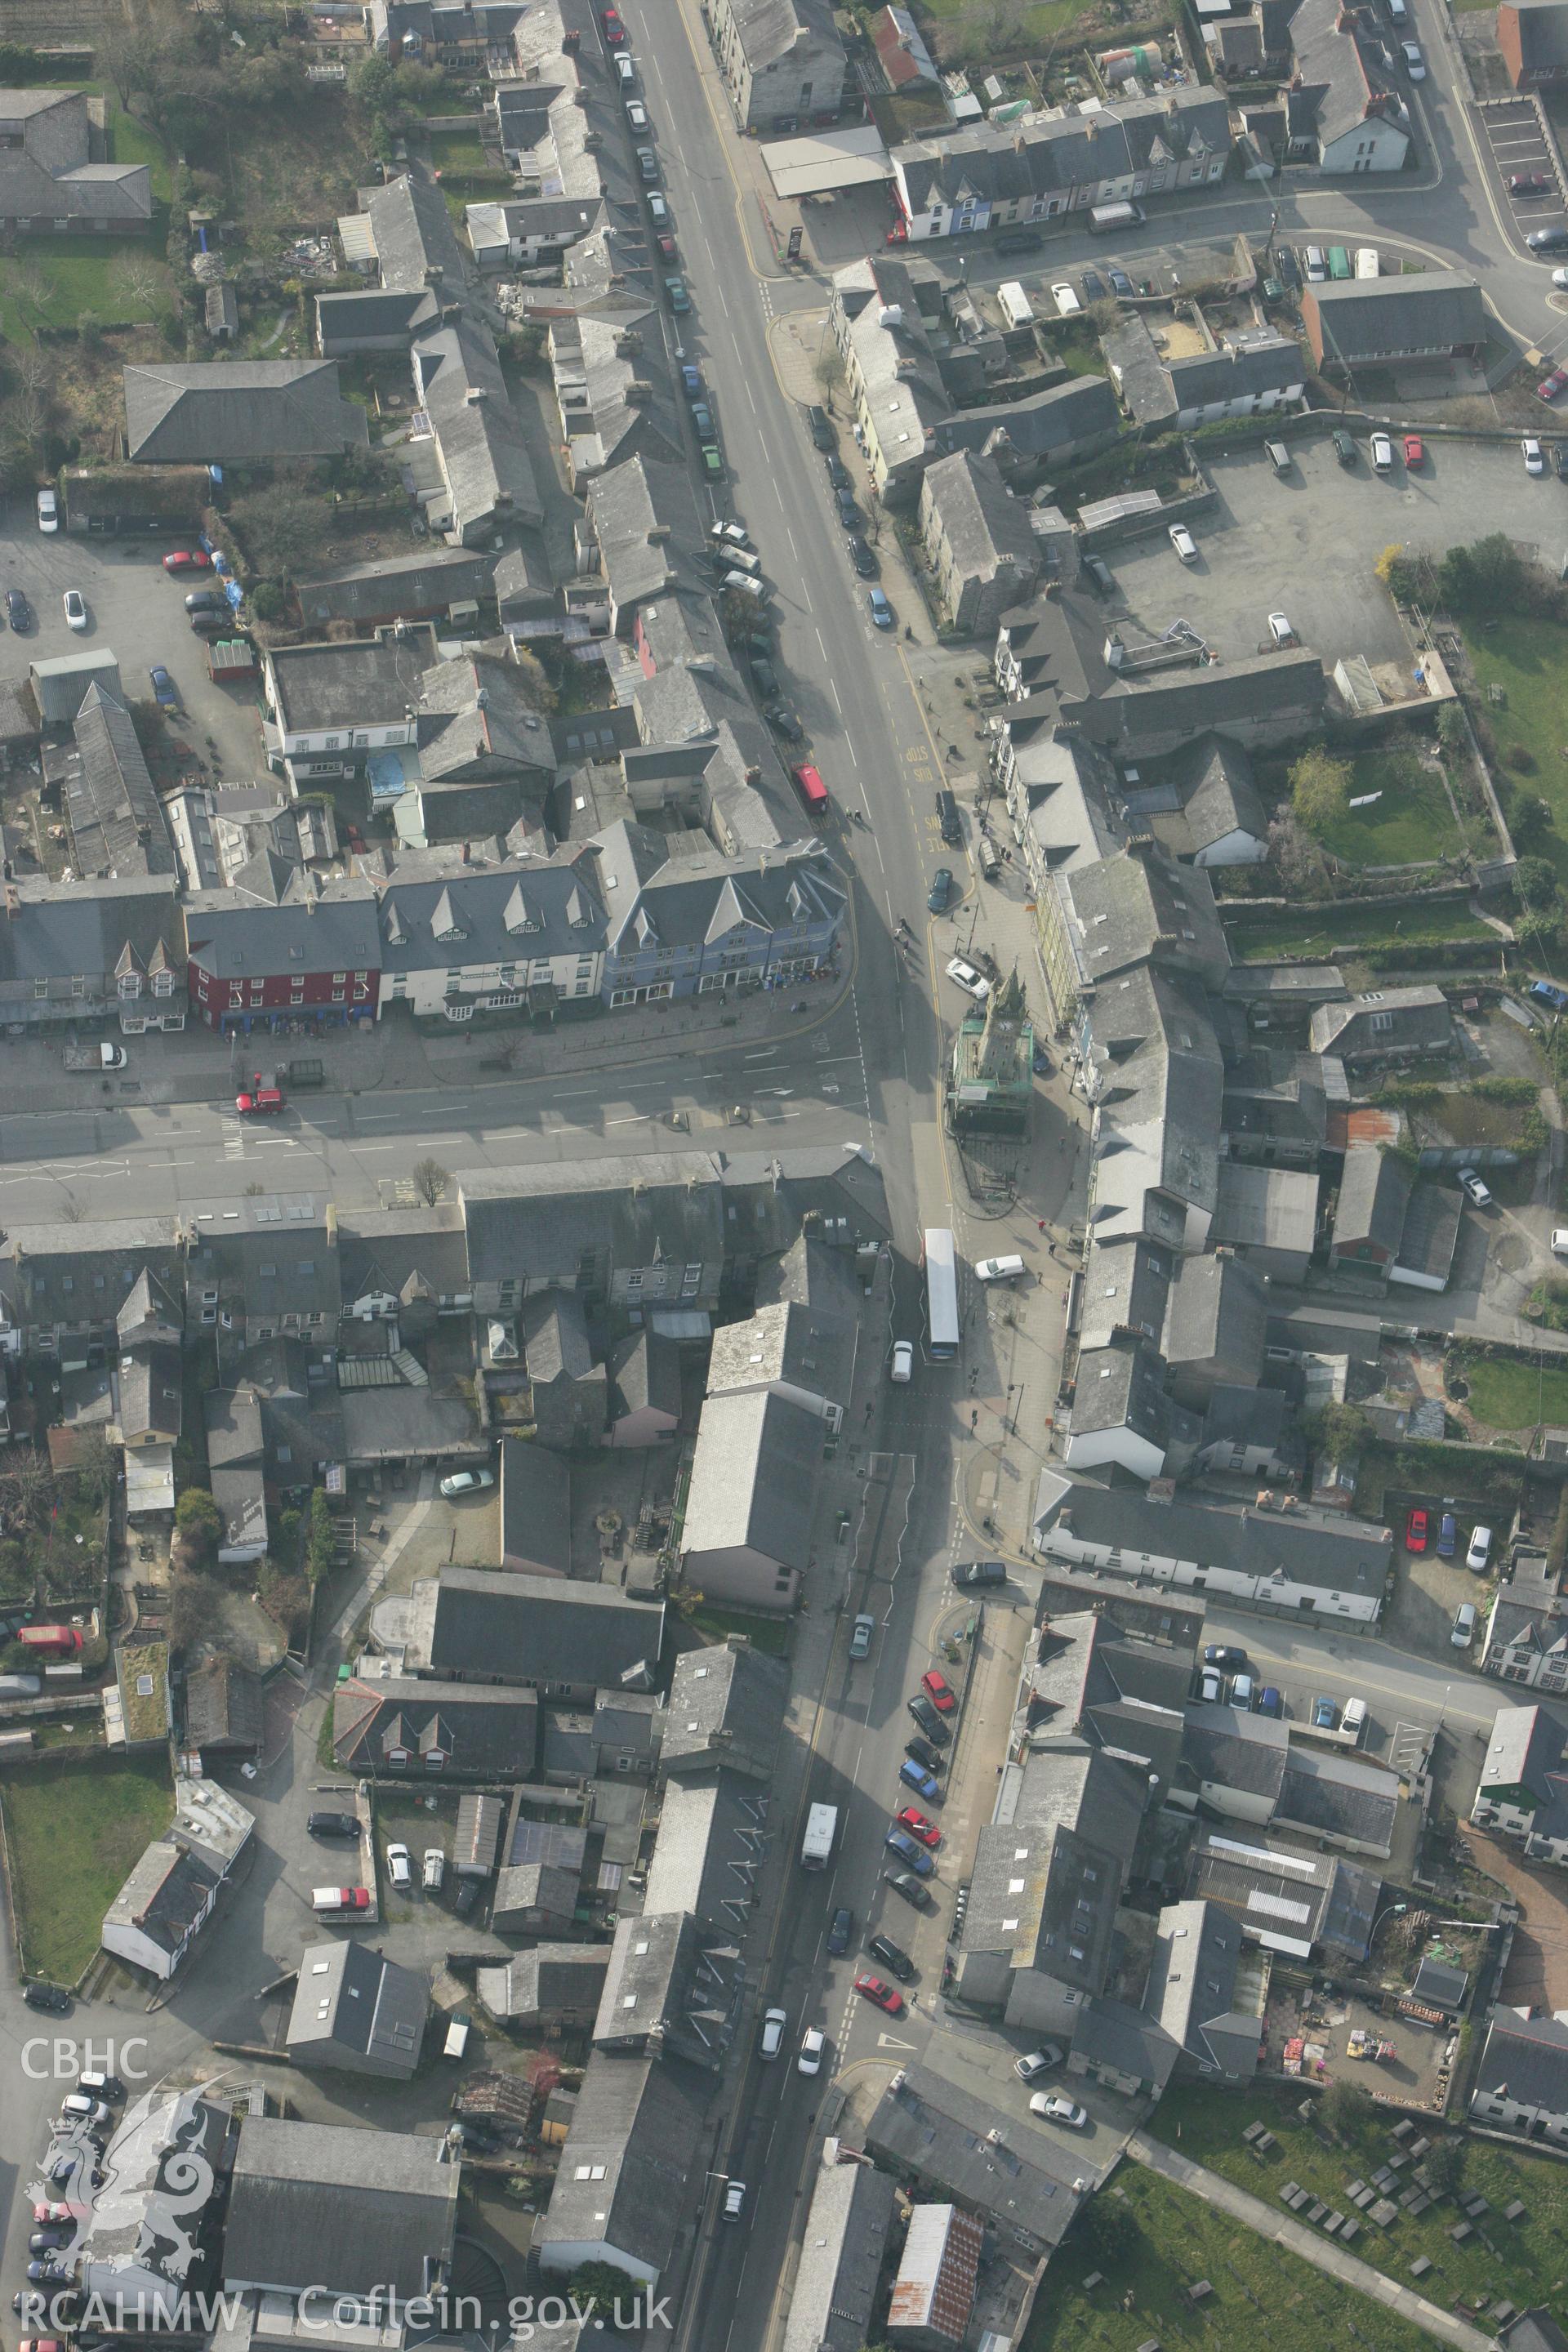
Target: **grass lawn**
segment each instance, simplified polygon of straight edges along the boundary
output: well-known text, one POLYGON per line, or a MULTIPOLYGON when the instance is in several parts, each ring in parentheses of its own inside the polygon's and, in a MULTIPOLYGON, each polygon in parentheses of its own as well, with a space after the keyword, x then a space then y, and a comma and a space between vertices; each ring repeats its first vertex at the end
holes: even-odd
POLYGON ((689 1622, 694 1629, 711 1641, 721 1641, 731 1632, 745 1635, 758 1650, 781 1657, 789 1655, 791 1644, 788 1621, 705 1604, 692 1612, 689 1622))
POLYGON ((472 131, 431 131, 426 136, 433 169, 443 173, 489 173, 495 168, 479 135, 472 131))
MULTIPOLYGON (((1457 2247, 1447 2234, 1463 2218, 1453 2198, 1441 2198, 1416 2221, 1403 2213, 1384 2231, 1367 2223, 1350 2250, 1373 2267, 1408 2284, 1410 2263, 1423 2253, 1434 2263, 1419 2290, 1441 2306, 1455 2297, 1508 2298, 1521 2307, 1558 2299, 1568 2213, 1568 2167, 1492 2144, 1461 2139, 1465 2154, 1461 2195, 1483 2194, 1492 2208, 1474 2223, 1472 2238, 1457 2247), (1502 2210, 1517 2198, 1527 2210, 1515 2225, 1501 2221, 1502 2210)), ((1200 2085, 1179 2085, 1167 2094, 1149 2128, 1173 2146, 1180 2125, 1182 2154, 1238 2184, 1278 2210, 1278 2189, 1291 2179, 1342 2210, 1348 2182, 1370 2176, 1398 2150, 1390 2134, 1397 2115, 1373 2107, 1343 2144, 1324 2145, 1317 2133, 1295 2119, 1300 2090, 1260 2088, 1240 2097, 1200 2085), (1260 2164, 1240 2140, 1246 2124, 1261 2116, 1279 2138, 1278 2152, 1260 2164)))
MULTIPOLYGON (((1387 908, 1363 910, 1342 906, 1327 909, 1302 909, 1298 917, 1264 924, 1226 927, 1233 950, 1243 961, 1268 961, 1282 956, 1317 956, 1327 959, 1334 946, 1375 948, 1414 941, 1489 940, 1500 947, 1501 942, 1460 902, 1436 906, 1413 906, 1398 913, 1387 908)), ((1387 982, 1389 985, 1402 984, 1395 975, 1387 982)))
POLYGON ((1518 1431, 1542 1422, 1552 1424, 1568 1423, 1568 1370, 1552 1368, 1538 1369, 1514 1360, 1483 1358, 1466 1364, 1464 1375, 1469 1385, 1468 1410, 1487 1427, 1518 1431))
POLYGON ((1568 633, 1550 621, 1511 615, 1489 625, 1471 625, 1465 632, 1468 651, 1483 688, 1501 688, 1501 701, 1483 698, 1480 709, 1496 740, 1500 761, 1506 767, 1509 750, 1520 746, 1534 759, 1533 772, 1522 774, 1508 771, 1521 790, 1541 794, 1552 812, 1553 830, 1531 850, 1551 859, 1562 882, 1568 885, 1568 762, 1563 752, 1568 742, 1568 633))
MULTIPOLYGON (((1152 2338, 1172 2352, 1177 2345, 1225 2348, 1266 2342, 1269 2352, 1321 2352, 1353 2345, 1367 2352, 1412 2352, 1430 2340, 1408 2323, 1319 2273, 1307 2263, 1149 2171, 1124 2164, 1089 2210, 1117 2216, 1118 2242, 1101 2248, 1090 2233, 1076 2234, 1052 2258, 1021 2352, 1131 2352, 1152 2338), (1186 2303, 1184 2288, 1206 2278, 1215 2291, 1197 2309, 1186 2303), (1086 2292, 1082 2281, 1098 2269, 1107 2274, 1103 2284, 1086 2292), (1133 2307, 1122 2310, 1121 2296, 1130 2291, 1133 2307)), ((1239 2119, 1243 2103, 1230 2101, 1239 2119)))
POLYGON ((143 163, 149 166, 153 205, 168 204, 173 191, 170 164, 159 140, 149 128, 124 111, 111 95, 107 99, 107 117, 111 162, 120 165, 143 163))
POLYGON ((166 1830, 173 1815, 173 1797, 165 1757, 120 1759, 112 1767, 46 1763, 5 1776, 3 1786, 5 1818, 18 1916, 16 1923, 28 1970, 68 1985, 75 1980, 98 1947, 103 1915, 145 1846, 166 1830))
POLYGON ((1326 838, 1324 846, 1334 855, 1356 866, 1380 866, 1411 865, 1457 854, 1463 844, 1441 781, 1409 753, 1396 756, 1377 752, 1360 754, 1353 762, 1352 798, 1377 793, 1381 796, 1372 807, 1352 810, 1326 838))
POLYGON ((17 344, 32 343, 37 325, 74 325, 82 310, 92 310, 100 320, 118 320, 139 316, 146 311, 119 283, 119 267, 140 241, 108 236, 18 236, 11 249, 0 257, 0 335, 17 344), (37 272, 37 285, 28 286, 28 277, 37 272))

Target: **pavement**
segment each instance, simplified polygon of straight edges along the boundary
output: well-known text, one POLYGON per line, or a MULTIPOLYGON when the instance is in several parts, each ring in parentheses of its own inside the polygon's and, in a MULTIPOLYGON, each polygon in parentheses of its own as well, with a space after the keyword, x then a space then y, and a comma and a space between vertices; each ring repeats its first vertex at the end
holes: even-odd
POLYGON ((1398 2315, 1414 2326, 1464 2352, 1494 2352, 1495 2338, 1391 2279, 1287 2214, 1283 2214, 1157 2140, 1139 2132, 1130 2142, 1129 2154, 1139 2162, 1263 2237, 1270 2239, 1347 2288, 1398 2315))

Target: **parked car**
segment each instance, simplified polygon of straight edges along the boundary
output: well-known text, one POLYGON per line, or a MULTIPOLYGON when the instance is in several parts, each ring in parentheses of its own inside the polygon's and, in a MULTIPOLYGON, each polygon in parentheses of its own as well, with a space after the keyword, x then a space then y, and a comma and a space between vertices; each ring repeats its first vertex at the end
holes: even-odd
POLYGON ((1568 370, 1557 365, 1548 374, 1536 387, 1536 396, 1547 404, 1555 400, 1568 383, 1568 370))
POLYGON ((371 1900, 370 1889, 362 1885, 315 1889, 312 1895, 312 1906, 319 1911, 354 1910, 368 1909, 371 1900))
POLYGON ((1552 183, 1547 175, 1536 173, 1511 174, 1506 182, 1510 194, 1532 194, 1551 192, 1552 183))
POLYGON ((1418 44, 1413 41, 1405 41, 1400 44, 1401 54, 1408 78, 1414 84, 1425 79, 1426 71, 1422 52, 1418 44))
POLYGON ((37 493, 37 516, 39 531, 47 535, 55 535, 60 526, 57 494, 53 488, 44 488, 37 493))
POLYGON ((1472 1204, 1480 1209, 1491 1205, 1492 1195, 1476 1171, 1464 1168, 1458 1172, 1460 1186, 1472 1204))
POLYGON ((1568 1256, 1568 1228, 1552 1228, 1550 1245, 1552 1254, 1561 1256, 1568 1256))
POLYGON ((859 1613, 854 1620, 849 1652, 850 1660, 862 1660, 869 1655, 876 1627, 875 1618, 868 1613, 859 1613))
POLYGON ((1277 647, 1288 647, 1295 642, 1295 633, 1289 619, 1283 612, 1276 611, 1268 615, 1267 624, 1271 642, 1277 647))
POLYGON ((764 707, 763 717, 771 728, 787 741, 797 744, 805 741, 805 730, 796 716, 783 702, 773 702, 764 707))
POLYGON ((1014 229, 1004 232, 995 237, 994 250, 1000 255, 1008 255, 1039 250, 1043 243, 1042 236, 1033 231, 1014 229))
POLYGON ((468 1494, 491 1488, 496 1485, 495 1474, 486 1466, 461 1471, 450 1475, 439 1481, 439 1492, 444 1498, 451 1499, 468 1494))
POLYGON ((921 1677, 922 1687, 935 1707, 944 1716, 956 1710, 957 1699, 944 1675, 934 1668, 926 1671, 921 1677))
POLYGON ((68 627, 74 632, 80 633, 85 631, 89 625, 88 610, 81 592, 74 588, 65 592, 62 600, 65 617, 68 627))
POLYGON ((424 1851, 422 1860, 422 1885, 426 1892, 439 1893, 444 1882, 446 1861, 444 1851, 439 1847, 429 1847, 424 1851))
POLYGON ((200 549, 180 549, 166 553, 162 560, 163 569, 171 573, 190 571, 205 571, 213 569, 211 555, 200 549))
POLYGON ((624 101, 624 107, 629 127, 634 134, 646 133, 648 129, 648 118, 646 108, 641 100, 628 96, 624 101))
POLYGON ((826 459, 826 469, 830 487, 836 492, 851 490, 853 486, 849 474, 835 450, 830 450, 826 459))
POLYGON ((867 602, 873 624, 879 630, 890 631, 894 625, 894 612, 887 596, 881 587, 873 587, 868 591, 867 602))
POLYGON ((184 608, 187 614, 210 613, 226 615, 229 609, 226 600, 217 590, 209 587, 190 592, 184 598, 184 608))
POLYGON ((1554 252, 1568 248, 1568 225, 1555 225, 1528 233, 1525 241, 1528 249, 1537 252, 1554 252))
POLYGON ((1428 1514, 1425 1508, 1414 1507, 1408 1514, 1405 1534, 1405 1549, 1410 1552, 1417 1554, 1424 1553, 1427 1548, 1429 1529, 1428 1514))
POLYGON ((1403 446, 1405 462, 1407 469, 1420 468, 1424 464, 1424 446, 1420 436, 1408 433, 1404 437, 1403 446))
POLYGON ((867 1948, 869 1953, 885 1965, 900 1982, 909 1982, 916 1974, 915 1964, 905 1950, 886 1935, 879 1933, 868 1938, 867 1948))
POLYGON ((847 1906, 839 1906, 835 1910, 828 1929, 826 1943, 826 1951, 830 1956, 838 1957, 847 1951, 854 1934, 855 1917, 853 1910, 847 1906))
POLYGON ((897 1823, 924 1847, 931 1850, 936 1849, 942 1843, 942 1832, 935 1824, 916 1807, 909 1806, 900 1810, 896 1816, 897 1823))
POLYGON ((625 45, 627 37, 624 24, 616 8, 607 7, 601 11, 601 23, 605 39, 607 45, 614 47, 625 45))
POLYGON ((393 1886, 397 1889, 408 1889, 412 1884, 412 1859, 408 1847, 400 1842, 387 1845, 385 1857, 388 1873, 393 1886))
POLYGON ((958 957, 952 957, 945 967, 947 975, 959 987, 977 1002, 984 1002, 990 992, 990 984, 972 964, 958 957))
POLYGON ((1244 1649, 1224 1644, 1207 1644, 1204 1653, 1204 1664, 1225 1672, 1243 1670, 1247 1664, 1247 1654, 1244 1649))
POLYGON ((1531 436, 1525 436, 1521 443, 1521 457, 1527 475, 1542 476, 1546 468, 1542 442, 1531 436))
POLYGON ((1112 267, 1108 268, 1107 274, 1112 293, 1120 299, 1132 299, 1134 291, 1132 282, 1126 273, 1119 268, 1112 267))
POLYGON ((1233 1676, 1229 1695, 1230 1706, 1243 1711, 1251 1712, 1255 1705, 1257 1691, 1255 1679, 1248 1672, 1233 1676))
POLYGON ((889 2015, 899 2016, 904 2014, 905 2005, 903 1996, 885 1980, 869 1972, 856 1976, 854 1982, 854 1990, 889 2015))
POLYGON ((1008 1580, 1008 1568, 1004 1560, 989 1559, 955 1566, 952 1571, 952 1580, 955 1586, 961 1588, 973 1588, 1001 1585, 1008 1580))
POLYGON ((1280 1719, 1283 1715, 1283 1702, 1281 1691, 1276 1686, 1265 1685, 1259 1692, 1258 1709, 1260 1715, 1272 1719, 1280 1719))
POLYGON ((1533 999, 1544 1003, 1554 1012, 1568 1011, 1568 990, 1546 980, 1538 980, 1531 983, 1527 993, 1533 999))
POLYGON ((907 1708, 924 1734, 944 1748, 951 1741, 952 1730, 922 1691, 911 1696, 907 1703, 907 1708))
POLYGON ((682 279, 678 276, 667 276, 664 280, 664 288, 667 299, 672 311, 679 315, 689 313, 692 307, 682 279))
POLYGON ((1341 1717, 1341 1730, 1352 1734, 1359 1739, 1365 1725, 1368 1710, 1364 1699, 1353 1696, 1345 1702, 1341 1717))
POLYGON ((1197 549, 1190 532, 1184 524, 1175 523, 1168 526, 1168 535, 1172 545, 1181 561, 1186 563, 1195 562, 1197 556, 1197 549))
POLYGON ((1093 268, 1087 268, 1082 272, 1081 283, 1085 298, 1091 302, 1106 299, 1106 288, 1104 282, 1093 268))
POLYGON ((809 432, 814 446, 820 451, 830 451, 836 448, 836 436, 833 425, 825 408, 820 405, 809 405, 806 412, 809 432))
POLYGON ((25 593, 16 587, 5 591, 6 615, 13 631, 21 632, 30 627, 32 620, 31 610, 25 593))
POLYGON ((905 1754, 912 1758, 932 1774, 939 1774, 946 1769, 947 1759, 930 1742, 919 1733, 910 1736, 905 1742, 905 1754))
POLYGON ((932 1908, 932 1898, 919 1878, 905 1870, 884 1870, 881 1874, 883 1882, 912 1907, 923 1912, 932 1908))
POLYGON ((746 2183, 742 2180, 732 2179, 725 2183, 721 2210, 722 2220, 737 2221, 742 2214, 747 2190, 746 2183))
POLYGON ((178 709, 178 697, 168 669, 161 664, 150 667, 149 677, 155 702, 160 708, 172 709, 178 709))
POLYGON ((1031 2112, 1043 2119, 1061 2124, 1073 2128, 1083 2128, 1089 2122, 1087 2110, 1064 2095, 1041 2093, 1032 2095, 1029 2105, 1031 2112))
POLYGON ((24 1986, 23 1998, 26 2003, 37 2010, 54 2014, 68 2014, 72 2007, 72 1996, 67 1990, 44 1980, 34 1980, 24 1986))
POLYGON ((1311 1699, 1310 1719, 1312 1728, 1333 1731, 1338 1726, 1338 1710, 1335 1701, 1328 1696, 1317 1695, 1311 1699))
POLYGON ((940 1786, 934 1776, 914 1759, 907 1756, 901 1760, 899 1769, 899 1780, 927 1802, 940 1799, 940 1786))
POLYGON ((1554 473, 1560 480, 1568 481, 1568 446, 1562 442, 1554 442, 1550 445, 1549 454, 1554 473))
POLYGON ((797 2060, 797 2072, 804 2075, 814 2076, 820 2072, 826 2041, 822 2031, 814 2027, 807 2029, 803 2038, 797 2060))
POLYGON ((858 575, 866 579, 874 578, 877 571, 877 560, 868 541, 859 534, 849 534, 847 540, 847 549, 858 575))
POLYGON ((893 1827, 885 1833, 884 1845, 920 1877, 926 1877, 934 1874, 935 1864, 931 1854, 903 1830, 893 1827))
POLYGON ((788 2022, 786 2011, 779 2007, 771 2007, 764 2012, 759 2036, 758 2055, 766 2062, 775 2060, 780 2053, 788 2022))
POLYGON ((1473 1639, 1478 1621, 1478 1612, 1475 1603, 1464 1602, 1456 1612, 1450 1633, 1451 1644, 1457 1648, 1468 1648, 1473 1639))
POLYGON ((1489 1563, 1493 1533, 1489 1527, 1477 1526, 1473 1529, 1466 1557, 1466 1569, 1478 1573, 1485 1572, 1489 1563))
POLYGON ((1071 284, 1065 280, 1050 284, 1050 291, 1059 317, 1068 318, 1082 315, 1083 304, 1071 284))
POLYGON ((935 873, 928 898, 928 908, 935 913, 944 911, 952 897, 953 879, 951 869, 940 866, 935 873))
POLYGON ((1016 2074, 1026 2083, 1035 2080, 1041 2074, 1062 2063, 1063 2052, 1059 2046, 1047 2042, 1033 2053, 1019 2057, 1016 2062, 1016 2074))
POLYGON ((892 1348, 889 1368, 889 1378, 895 1384, 907 1384, 912 1380, 913 1365, 913 1346, 909 1340, 898 1340, 892 1348))
POLYGON ((357 1840, 361 1832, 361 1824, 353 1813, 323 1810, 310 1811, 307 1824, 309 1835, 320 1838, 352 1838, 357 1840))
POLYGON ((1385 472, 1391 469, 1394 462, 1394 453, 1391 436, 1382 431, 1372 434, 1370 446, 1372 462, 1375 471, 1385 472))
POLYGON ((1445 1559, 1454 1558, 1457 1549, 1457 1519, 1452 1512, 1444 1512, 1440 1517, 1436 1549, 1437 1557, 1445 1559))
POLYGON ((1198 1696, 1202 1703, 1216 1705, 1222 1703, 1225 1690, 1225 1677, 1216 1669, 1205 1668, 1200 1673, 1198 1696))

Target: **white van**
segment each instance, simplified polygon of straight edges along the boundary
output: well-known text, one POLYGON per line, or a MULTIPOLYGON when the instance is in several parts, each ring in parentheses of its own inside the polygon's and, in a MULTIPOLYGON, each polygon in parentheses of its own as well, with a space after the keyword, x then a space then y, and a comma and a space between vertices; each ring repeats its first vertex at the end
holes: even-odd
POLYGON ((636 83, 636 70, 632 58, 623 51, 616 55, 615 61, 618 84, 624 89, 632 89, 636 83))
POLYGON ((973 1272, 982 1282, 1004 1281, 1021 1277, 1026 1271, 1025 1261, 1021 1255, 1005 1255, 976 1262, 973 1272))
POLYGON ((79 2092, 68 2095, 62 2102, 62 2116, 72 2120, 102 2124, 110 2120, 110 2110, 106 2105, 79 2092))
POLYGON ((1367 1703, 1358 1696, 1346 1700, 1341 1717, 1342 1731, 1352 1734, 1359 1740, 1367 1718, 1367 1703))
POLYGON ((1000 870, 1000 858, 994 844, 990 835, 983 831, 976 835, 976 853, 984 877, 988 880, 993 880, 1000 870))
POLYGON ((1475 1604, 1467 1602, 1460 1605, 1455 1615, 1450 1637, 1452 1645, 1458 1648, 1468 1648, 1472 1641, 1478 1619, 1478 1612, 1475 1604))
POLYGON ((449 2023, 444 2043, 443 2054, 447 2060, 460 2061, 465 2053, 470 2030, 470 2021, 465 2014, 455 2014, 449 2023))
POLYGON ((1380 260, 1378 249, 1371 247, 1363 247, 1356 250, 1354 257, 1354 275, 1357 279, 1375 279, 1380 274, 1380 260))
POLYGON ((787 2027, 787 2013, 784 2009, 775 2007, 767 2010, 764 2013, 759 2041, 759 2056, 765 2061, 775 2060, 779 2056, 787 2027))

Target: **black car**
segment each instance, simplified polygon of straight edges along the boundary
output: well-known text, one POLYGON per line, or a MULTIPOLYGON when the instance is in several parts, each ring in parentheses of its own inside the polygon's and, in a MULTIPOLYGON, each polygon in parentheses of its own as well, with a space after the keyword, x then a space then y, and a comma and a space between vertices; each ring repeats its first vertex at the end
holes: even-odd
POLYGON ((11 627, 17 631, 24 631, 31 626, 32 619, 31 610, 24 593, 15 588, 6 591, 6 603, 7 615, 11 627))
POLYGON ((475 1876, 468 1875, 458 1879, 452 1907, 458 1916, 466 1916, 478 1906, 482 1882, 475 1876))
POLYGON ((70 2224, 56 2224, 31 2233, 28 2242, 29 2256, 41 2257, 50 2254, 68 2242, 74 2232, 70 2224))
POLYGON ((1205 1649, 1204 1663, 1223 1672, 1245 1671, 1247 1664, 1247 1656, 1245 1649, 1225 1644, 1207 1644, 1205 1649))
POLYGON ((946 1759, 922 1737, 917 1734, 910 1737, 905 1743, 905 1753, 931 1773, 939 1773, 945 1769, 946 1759))
POLYGON ((900 1981, 909 1982, 916 1974, 915 1965, 906 1952, 888 1937, 879 1934, 868 1938, 867 1948, 869 1953, 883 1963, 900 1981))
POLYGON ((854 1912, 847 1906, 840 1906, 834 1911, 827 1933, 826 1949, 830 1956, 841 1956, 847 1952, 853 1937, 854 1927, 854 1912))
POLYGON ((758 692, 767 700, 776 700, 780 690, 780 683, 777 674, 770 661, 761 656, 753 656, 750 663, 752 677, 758 692))
POLYGON ((855 531, 859 522, 861 514, 852 491, 845 489, 836 491, 838 517, 841 526, 847 531, 855 531))
POLYGON ((924 1693, 917 1693, 907 1701, 908 1710, 921 1730, 940 1747, 944 1748, 951 1743, 952 1730, 924 1693))
POLYGON ((234 625, 225 608, 224 612, 207 610, 193 613, 188 615, 188 624, 193 633, 202 637, 216 638, 222 635, 234 625))
POLYGON ((359 1838, 361 1832, 359 1821, 354 1814, 330 1811, 314 1811, 309 1815, 307 1826, 310 1835, 320 1838, 359 1838))
POLYGON ((914 1908, 924 1911, 931 1907, 931 1899, 921 1881, 911 1873, 904 1871, 886 1870, 881 1874, 883 1881, 914 1908))
POLYGON ((1009 231, 995 237, 994 248, 996 253, 1005 255, 1039 250, 1044 239, 1036 233, 1025 231, 1009 231))
POLYGON ((26 2275, 29 2284, 66 2284, 69 2283, 69 2274, 54 2263, 43 2261, 32 2261, 27 2263, 26 2275))
POLYGON ((1525 240, 1528 248, 1537 252, 1556 251, 1568 248, 1568 226, 1560 225, 1542 228, 1530 233, 1525 240))
POLYGON ((205 612, 212 613, 226 612, 229 609, 226 599, 214 589, 200 589, 189 593, 184 599, 184 609, 191 614, 205 612))
POLYGON ((1086 268, 1082 275, 1082 285, 1086 299, 1092 302, 1106 299, 1106 288, 1099 274, 1091 268, 1086 268))
POLYGON ((807 419, 813 444, 819 451, 827 452, 836 449, 836 437, 833 426, 826 410, 821 405, 810 405, 807 410, 807 419))
POLYGON ((1551 444, 1551 458, 1554 471, 1559 478, 1568 482, 1568 446, 1561 442, 1551 444))
POLYGON ((836 452, 827 457, 826 469, 831 488, 836 491, 852 489, 851 478, 836 452))
POLYGON ((66 1990, 43 1980, 36 1980, 25 1986, 23 1998, 28 2005, 49 2013, 64 2015, 70 2011, 72 1996, 66 1990))
POLYGON ((763 716, 773 730, 789 742, 797 743, 805 741, 805 731, 797 718, 782 702, 773 702, 765 707, 763 716))
POLYGON ((878 568, 877 560, 868 541, 860 534, 850 534, 847 541, 847 550, 858 575, 865 580, 876 577, 878 568))
POLYGON ((1007 1580, 1008 1570, 1005 1562, 993 1559, 972 1562, 953 1569, 953 1582, 962 1587, 978 1587, 1002 1584, 1007 1580))

